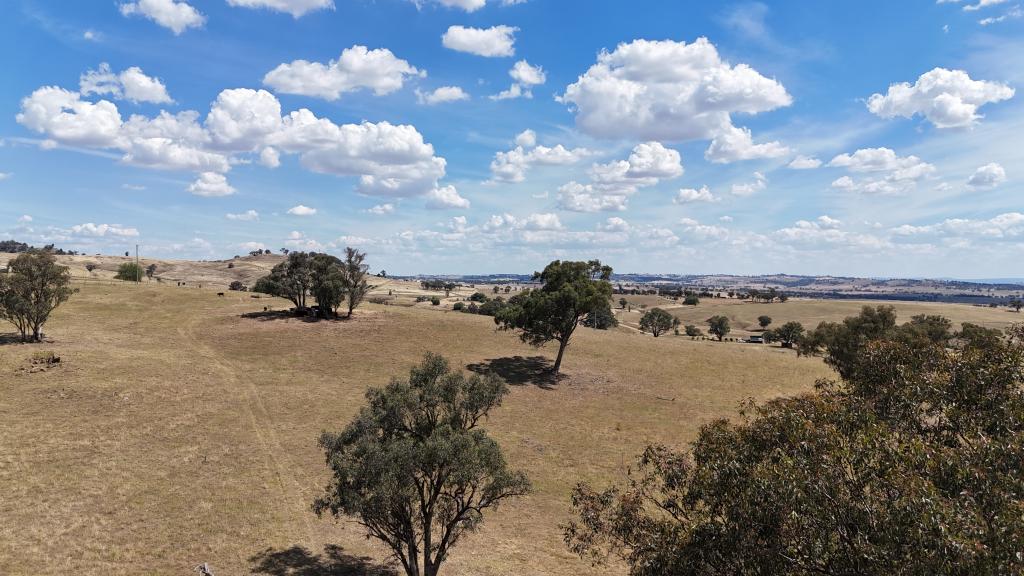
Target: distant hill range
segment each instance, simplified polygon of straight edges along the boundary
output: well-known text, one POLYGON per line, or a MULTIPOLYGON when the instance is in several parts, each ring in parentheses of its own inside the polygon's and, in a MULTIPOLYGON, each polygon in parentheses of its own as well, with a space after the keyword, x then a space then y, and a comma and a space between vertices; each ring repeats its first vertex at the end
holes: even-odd
MULTIPOLYGON (((1024 296, 1024 279, 961 280, 955 279, 912 279, 790 275, 786 274, 747 276, 721 274, 703 275, 649 274, 613 274, 611 283, 627 288, 666 288, 677 287, 720 292, 769 289, 774 288, 791 296, 832 299, 866 299, 953 302, 980 304, 1003 303, 1010 299, 1024 296)), ((532 276, 519 274, 416 276, 409 279, 442 278, 470 284, 530 283, 532 276)))

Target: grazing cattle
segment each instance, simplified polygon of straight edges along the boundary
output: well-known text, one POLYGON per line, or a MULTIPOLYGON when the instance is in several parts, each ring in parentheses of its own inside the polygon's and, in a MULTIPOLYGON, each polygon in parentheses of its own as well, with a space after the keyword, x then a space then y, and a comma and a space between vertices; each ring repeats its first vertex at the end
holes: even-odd
POLYGON ((217 296, 221 297, 225 296, 225 294, 224 292, 220 292, 216 294, 218 295, 217 296))

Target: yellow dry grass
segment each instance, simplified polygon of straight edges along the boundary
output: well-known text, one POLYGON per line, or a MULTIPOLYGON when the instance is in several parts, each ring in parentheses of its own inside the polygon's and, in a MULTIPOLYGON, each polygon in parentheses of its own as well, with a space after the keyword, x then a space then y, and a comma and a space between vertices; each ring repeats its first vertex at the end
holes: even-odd
MULTIPOLYGON (((486 424, 514 466, 528 471, 535 493, 500 509, 455 550, 445 573, 463 575, 625 573, 621 565, 594 569, 565 550, 559 525, 569 519, 569 494, 576 481, 617 482, 646 443, 660 442, 683 448, 709 419, 733 415, 739 402, 749 397, 763 399, 800 392, 830 373, 821 362, 775 348, 664 337, 655 339, 632 332, 580 330, 565 358, 565 379, 551 386, 538 386, 529 376, 553 351, 528 348, 509 333, 496 332, 490 318, 414 306, 364 305, 351 321, 317 322, 244 318, 241 314, 288 306, 286 301, 147 283, 140 286, 79 281, 82 291, 56 312, 45 330, 52 342, 38 345, 0 344, 0 575, 187 574, 196 563, 207 562, 222 576, 306 565, 304 574, 341 573, 340 564, 380 563, 387 556, 352 523, 316 518, 309 506, 326 481, 326 468, 314 442, 323 429, 341 429, 362 405, 365 390, 403 374, 429 350, 445 354, 456 367, 496 367, 514 383, 512 393, 486 424), (58 366, 34 373, 24 369, 37 351, 53 351, 63 359, 58 366), (333 543, 355 559, 341 560, 324 552, 333 543)), ((790 313, 804 321, 845 303, 791 303, 766 307, 779 322, 790 313)), ((388 282, 375 292, 415 292, 416 285, 388 282)), ((739 318, 757 317, 758 306, 730 305, 739 318)), ((694 314, 707 316, 712 305, 702 305, 694 314)))

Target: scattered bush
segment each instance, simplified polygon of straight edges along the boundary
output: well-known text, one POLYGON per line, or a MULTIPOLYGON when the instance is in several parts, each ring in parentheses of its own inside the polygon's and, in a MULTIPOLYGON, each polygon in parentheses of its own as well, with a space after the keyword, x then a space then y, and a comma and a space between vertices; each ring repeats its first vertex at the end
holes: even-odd
POLYGON ((453 311, 463 311, 463 310, 465 306, 463 302, 457 302, 452 306, 453 311))
POLYGON ((436 297, 433 297, 429 300, 431 301, 431 305, 435 306, 439 306, 441 302, 440 298, 436 297))
POLYGON ((241 292, 247 291, 247 287, 240 281, 236 280, 231 282, 229 286, 229 290, 234 291, 243 291, 241 292))
POLYGON ((141 266, 133 262, 127 262, 120 265, 114 278, 125 281, 141 282, 144 273, 141 266))

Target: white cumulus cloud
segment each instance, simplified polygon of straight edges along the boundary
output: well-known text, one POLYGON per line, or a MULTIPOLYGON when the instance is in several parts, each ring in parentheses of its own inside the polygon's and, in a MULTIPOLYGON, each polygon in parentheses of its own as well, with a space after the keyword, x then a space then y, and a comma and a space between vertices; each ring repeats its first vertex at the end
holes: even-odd
POLYGON ((207 197, 218 197, 231 195, 236 192, 235 188, 230 185, 224 175, 214 172, 201 172, 199 176, 188 188, 188 192, 198 196, 207 197))
POLYGON ((453 25, 442 35, 442 44, 447 48, 458 51, 486 57, 505 57, 514 55, 515 34, 519 28, 502 25, 492 27, 485 29, 453 25))
POLYGON ((434 105, 471 99, 470 95, 460 87, 456 86, 444 86, 428 92, 423 92, 417 89, 415 93, 420 104, 429 105, 434 105))
POLYGON ((978 168, 975 172, 969 179, 967 183, 969 187, 976 189, 986 189, 993 188, 1005 182, 1007 178, 1004 168, 999 163, 990 163, 978 168))
POLYGON ((574 83, 568 86, 559 100, 570 105, 576 116, 576 123, 585 132, 598 137, 672 141, 701 139, 714 141, 706 154, 709 160, 723 162, 741 159, 779 156, 789 150, 777 142, 755 144, 748 130, 732 125, 731 113, 755 114, 790 105, 793 100, 779 81, 765 77, 746 64, 731 65, 721 59, 714 45, 704 37, 692 42, 638 40, 620 45, 612 52, 602 52, 593 66, 574 83))
POLYGON ((974 80, 964 71, 936 68, 921 75, 913 85, 905 82, 891 85, 886 94, 873 94, 867 101, 868 110, 883 118, 923 116, 938 128, 961 128, 973 126, 983 117, 977 112, 981 106, 1009 99, 1016 93, 1013 88, 998 82, 974 80))
POLYGON ((303 217, 317 215, 317 209, 308 207, 304 205, 300 204, 289 209, 287 213, 291 215, 303 217))
POLYGON ((175 35, 179 35, 189 28, 202 26, 206 18, 197 10, 186 2, 177 0, 137 0, 139 1, 121 4, 119 8, 122 15, 127 16, 137 15, 145 17, 166 28, 170 29, 175 35))
POLYGON ((101 63, 98 70, 90 70, 80 76, 80 95, 87 96, 92 94, 109 95, 117 99, 126 99, 136 103, 143 102, 164 104, 173 102, 167 91, 166 87, 160 79, 147 76, 139 67, 132 67, 115 74, 107 63, 101 63))
POLYGON ((225 215, 226 219, 237 221, 259 221, 259 213, 255 210, 250 209, 242 213, 229 213, 225 215))
POLYGON ((385 95, 401 89, 407 77, 421 75, 420 71, 385 48, 370 50, 366 46, 356 45, 342 51, 338 59, 324 63, 299 60, 280 65, 265 75, 263 83, 279 93, 295 94, 322 98, 328 100, 337 100, 342 94, 370 88, 377 95, 385 95))
POLYGON ((309 12, 325 9, 333 9, 334 5, 333 0, 227 0, 229 5, 237 7, 267 9, 287 13, 293 16, 294 18, 298 18, 309 12))

